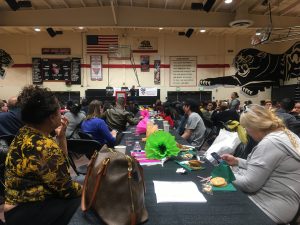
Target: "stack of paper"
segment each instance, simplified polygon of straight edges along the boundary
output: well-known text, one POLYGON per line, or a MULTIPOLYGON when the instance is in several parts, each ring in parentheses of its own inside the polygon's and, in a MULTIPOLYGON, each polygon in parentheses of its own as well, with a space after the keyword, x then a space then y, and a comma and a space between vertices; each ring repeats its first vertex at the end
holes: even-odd
POLYGON ((157 199, 157 203, 168 202, 184 202, 203 203, 208 201, 205 198, 202 193, 200 193, 195 183, 193 182, 176 182, 156 181, 152 181, 154 182, 154 186, 157 199))

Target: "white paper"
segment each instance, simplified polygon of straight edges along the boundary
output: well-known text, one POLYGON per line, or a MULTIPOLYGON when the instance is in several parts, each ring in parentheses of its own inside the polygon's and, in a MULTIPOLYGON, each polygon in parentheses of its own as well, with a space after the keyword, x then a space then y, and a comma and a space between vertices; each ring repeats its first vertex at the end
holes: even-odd
POLYGON ((199 192, 198 188, 194 182, 177 182, 157 181, 153 181, 157 200, 157 203, 168 202, 185 202, 202 203, 207 202, 207 201, 201 192, 199 192))

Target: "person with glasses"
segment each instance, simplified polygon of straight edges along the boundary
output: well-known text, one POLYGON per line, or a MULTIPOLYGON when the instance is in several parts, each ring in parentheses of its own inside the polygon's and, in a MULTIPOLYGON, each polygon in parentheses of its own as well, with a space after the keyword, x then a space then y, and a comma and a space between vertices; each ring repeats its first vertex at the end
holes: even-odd
POLYGON ((282 120, 278 117, 270 110, 258 105, 249 105, 240 117, 240 124, 245 128, 247 132, 258 144, 253 149, 246 160, 227 154, 222 155, 222 159, 232 166, 236 180, 233 183, 243 191, 249 194, 249 198, 267 215, 278 224, 285 224, 291 222, 298 210, 300 199, 300 139, 292 132, 286 128, 282 120))

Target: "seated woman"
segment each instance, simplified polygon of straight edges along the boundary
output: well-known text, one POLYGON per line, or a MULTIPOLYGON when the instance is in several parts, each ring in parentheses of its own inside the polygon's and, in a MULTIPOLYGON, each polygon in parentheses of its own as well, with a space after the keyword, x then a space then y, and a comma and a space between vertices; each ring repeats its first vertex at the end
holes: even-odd
POLYGON ((233 183, 242 190, 249 193, 249 198, 264 212, 275 222, 279 224, 285 224, 291 221, 296 214, 298 210, 300 199, 300 140, 295 134, 288 130, 280 119, 268 109, 258 105, 250 105, 241 116, 240 121, 241 125, 245 128, 247 132, 254 140, 259 142, 249 155, 247 160, 238 158, 227 154, 222 155, 222 159, 226 161, 229 165, 238 166, 234 172, 236 179, 233 183))
POLYGON ((69 164, 67 158, 66 133, 67 120, 61 117, 59 104, 57 99, 52 92, 47 89, 36 86, 26 86, 17 98, 20 105, 22 119, 26 125, 20 129, 16 137, 11 144, 6 158, 5 185, 5 199, 4 212, 6 224, 10 225, 27 224, 35 225, 46 224, 63 224, 67 225, 70 219, 79 206, 80 202, 81 188, 80 184, 72 181, 69 171, 69 164), (50 133, 55 130, 56 134, 56 141, 50 137, 50 133))
POLYGON ((64 116, 68 119, 68 123, 69 122, 67 127, 66 134, 67 138, 79 139, 80 138, 78 134, 78 132, 81 126, 81 122, 85 119, 86 116, 85 116, 84 112, 80 111, 81 109, 81 105, 76 103, 71 102, 70 108, 69 106, 70 111, 65 113, 64 116))
POLYGON ((174 121, 172 117, 171 111, 169 107, 168 107, 164 109, 164 113, 163 118, 164 120, 168 121, 168 122, 170 126, 170 128, 173 128, 174 126, 174 121))
POLYGON ((106 144, 111 147, 113 147, 115 143, 116 139, 116 134, 118 133, 114 130, 110 132, 108 126, 105 122, 105 121, 99 118, 101 114, 101 108, 102 104, 101 102, 97 100, 93 100, 89 105, 88 112, 86 119, 82 122, 81 128, 83 132, 90 134, 94 137, 93 138, 102 144, 106 144))

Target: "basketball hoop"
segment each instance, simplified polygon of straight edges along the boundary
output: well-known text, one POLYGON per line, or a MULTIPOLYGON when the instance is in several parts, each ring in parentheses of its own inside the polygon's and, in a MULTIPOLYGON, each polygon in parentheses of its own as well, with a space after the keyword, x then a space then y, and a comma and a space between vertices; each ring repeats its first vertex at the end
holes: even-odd
POLYGON ((116 46, 109 46, 108 49, 108 57, 109 59, 122 60, 130 60, 131 58, 131 49, 129 45, 120 45, 116 46))

